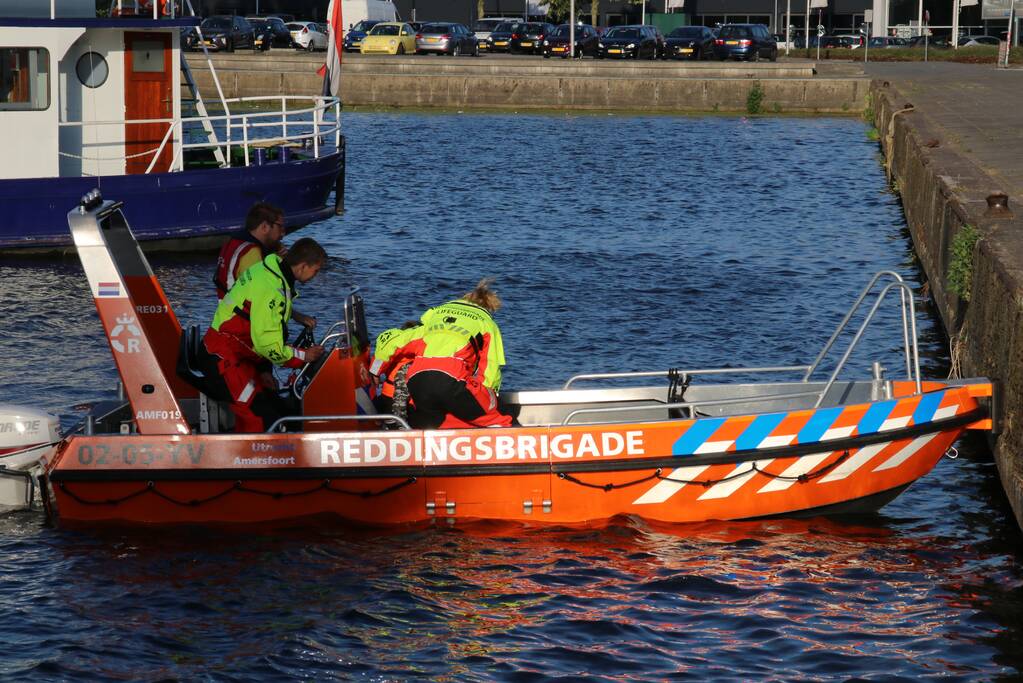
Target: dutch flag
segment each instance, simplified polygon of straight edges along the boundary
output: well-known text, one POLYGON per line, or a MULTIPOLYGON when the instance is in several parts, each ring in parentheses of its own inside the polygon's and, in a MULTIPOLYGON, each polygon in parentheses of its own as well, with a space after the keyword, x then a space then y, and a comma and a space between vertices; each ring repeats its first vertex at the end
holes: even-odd
POLYGON ((120 296, 120 291, 119 282, 100 282, 98 285, 98 297, 116 297, 120 296))

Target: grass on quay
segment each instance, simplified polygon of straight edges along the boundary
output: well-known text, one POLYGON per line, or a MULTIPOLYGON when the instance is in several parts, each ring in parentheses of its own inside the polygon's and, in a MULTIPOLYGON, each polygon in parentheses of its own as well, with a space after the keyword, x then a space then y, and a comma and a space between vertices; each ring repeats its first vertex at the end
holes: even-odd
MULTIPOLYGON (((932 48, 927 51, 927 61, 935 61, 982 64, 995 64, 998 54, 998 47, 978 46, 976 47, 962 47, 957 50, 932 48)), ((924 62, 924 48, 873 48, 868 51, 867 60, 877 62, 924 62)), ((852 61, 864 61, 863 49, 828 48, 820 50, 820 59, 852 61)), ((1023 64, 1023 48, 1012 48, 1010 52, 1010 64, 1023 64)), ((791 54, 802 56, 805 51, 807 58, 816 58, 816 47, 809 50, 795 50, 791 54)))

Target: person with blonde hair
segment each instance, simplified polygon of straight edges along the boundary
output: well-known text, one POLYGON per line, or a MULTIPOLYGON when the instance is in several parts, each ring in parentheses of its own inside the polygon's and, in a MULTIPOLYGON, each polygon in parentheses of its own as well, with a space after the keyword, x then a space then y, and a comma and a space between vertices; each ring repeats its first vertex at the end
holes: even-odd
POLYGON ((404 376, 410 400, 408 414, 410 425, 418 429, 473 427, 512 426, 512 417, 498 410, 497 396, 501 381, 501 367, 506 363, 500 330, 493 316, 501 306, 500 298, 491 288, 492 281, 484 278, 474 289, 457 299, 427 310, 417 326, 387 330, 378 337, 371 373, 379 379, 395 377, 400 371, 404 376))

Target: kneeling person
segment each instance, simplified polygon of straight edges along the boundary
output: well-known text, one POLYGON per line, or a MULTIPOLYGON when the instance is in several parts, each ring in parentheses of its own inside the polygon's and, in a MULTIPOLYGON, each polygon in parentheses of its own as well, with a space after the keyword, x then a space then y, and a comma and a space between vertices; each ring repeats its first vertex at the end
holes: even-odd
POLYGON ((401 330, 389 330, 378 337, 377 352, 371 371, 375 375, 392 377, 403 365, 408 367, 405 373, 410 400, 409 423, 418 429, 473 427, 512 426, 512 417, 498 410, 497 394, 501 380, 501 368, 505 363, 501 333, 492 315, 502 306, 498 296, 490 290, 488 280, 483 280, 476 288, 459 299, 428 310, 421 318, 421 325, 401 330))
POLYGON ((235 432, 263 432, 276 420, 281 417, 284 410, 271 373, 261 370, 266 361, 282 367, 301 367, 304 363, 318 361, 324 351, 322 346, 315 345, 306 349, 299 349, 286 344, 286 324, 292 314, 292 300, 297 297, 296 282, 306 283, 316 275, 326 260, 326 253, 314 239, 302 238, 297 241, 283 258, 276 254, 269 254, 259 263, 244 271, 219 303, 213 321, 203 340, 207 352, 216 358, 218 372, 224 383, 236 421, 235 432))

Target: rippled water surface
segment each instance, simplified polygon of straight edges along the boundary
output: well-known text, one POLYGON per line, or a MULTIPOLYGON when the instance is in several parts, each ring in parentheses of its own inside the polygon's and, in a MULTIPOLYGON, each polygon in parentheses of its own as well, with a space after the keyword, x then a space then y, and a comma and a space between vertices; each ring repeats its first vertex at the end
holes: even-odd
MULTIPOLYGON (((782 520, 659 527, 622 518, 601 529, 538 528, 491 524, 378 533, 338 528, 73 532, 45 527, 34 512, 0 518, 1 678, 133 680, 298 678, 516 680, 587 676, 600 680, 1013 679, 1023 675, 1023 587, 1018 534, 983 442, 966 440, 956 460, 946 459, 878 515, 853 519, 782 520)), ((349 150, 348 213, 303 231, 327 246, 332 266, 305 289, 300 308, 332 321, 348 288, 361 285, 375 332, 467 290, 481 276, 495 276, 506 305, 499 315, 509 360, 505 388, 552 387, 578 372, 807 363, 813 357, 872 272, 890 268, 919 283, 900 205, 889 192, 862 123, 844 120, 364 113, 346 115, 349 150)), ((4 401, 42 406, 74 422, 87 402, 111 396, 115 374, 79 265, 69 261, 0 262, 4 401)), ((152 259, 179 318, 205 324, 213 311, 212 255, 152 259)), ((899 340, 890 327, 871 333, 852 365, 863 372, 874 359, 898 372, 899 340)), ((946 340, 928 310, 920 312, 925 375, 947 374, 946 340)))

